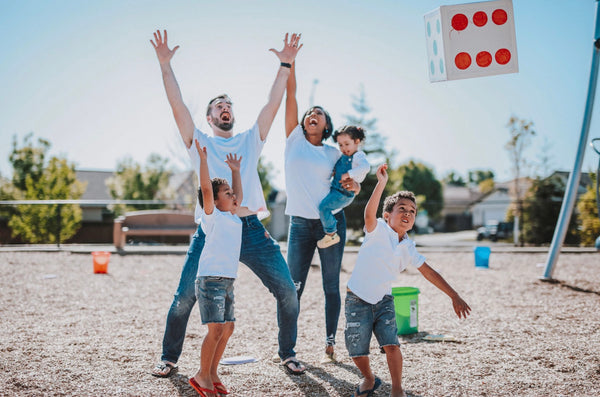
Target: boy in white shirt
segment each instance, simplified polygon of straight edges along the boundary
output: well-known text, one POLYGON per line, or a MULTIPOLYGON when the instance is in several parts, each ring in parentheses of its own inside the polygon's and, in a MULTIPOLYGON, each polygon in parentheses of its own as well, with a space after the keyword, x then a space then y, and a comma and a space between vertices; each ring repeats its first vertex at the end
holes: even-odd
POLYGON ((371 370, 368 356, 370 340, 373 333, 386 354, 392 381, 391 396, 405 396, 401 383, 402 371, 402 356, 398 341, 393 298, 391 294, 391 283, 408 264, 416 267, 424 277, 451 298, 454 310, 459 318, 465 318, 470 312, 470 307, 445 280, 442 276, 425 263, 425 258, 417 252, 414 242, 406 234, 413 227, 417 210, 415 197, 412 192, 402 191, 386 198, 383 207, 383 219, 377 219, 376 214, 382 194, 388 179, 387 164, 379 166, 376 173, 378 182, 365 208, 365 238, 359 252, 353 272, 348 283, 345 304, 346 327, 345 332, 345 341, 347 349, 355 364, 362 373, 364 380, 356 389, 355 396, 370 396, 381 384, 381 379, 375 377, 371 370))
POLYGON ((208 325, 208 332, 201 346, 201 367, 194 376, 189 379, 189 383, 201 396, 205 397, 209 394, 228 394, 227 390, 218 377, 217 370, 219 362, 234 328, 234 301, 233 284, 237 274, 241 246, 242 222, 236 214, 243 197, 240 170, 241 158, 229 153, 225 161, 232 173, 232 188, 224 178, 210 179, 208 165, 206 147, 201 147, 197 139, 195 145, 200 157, 200 178, 199 201, 202 197, 203 210, 199 222, 206 236, 205 244, 199 260, 195 291, 199 305, 202 323, 208 325))

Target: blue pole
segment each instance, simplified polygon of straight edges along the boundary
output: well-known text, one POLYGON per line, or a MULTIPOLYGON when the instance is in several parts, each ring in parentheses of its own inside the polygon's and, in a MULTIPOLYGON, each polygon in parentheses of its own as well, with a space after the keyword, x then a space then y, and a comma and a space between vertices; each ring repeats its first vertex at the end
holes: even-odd
POLYGON ((542 280, 552 280, 553 268, 557 261, 566 233, 573 209, 581 174, 581 169, 589 131, 595 95, 598 71, 598 66, 600 58, 600 7, 597 7, 594 47, 588 92, 583 122, 579 144, 575 162, 567 184, 567 188, 560 211, 556 229, 553 237, 542 280))

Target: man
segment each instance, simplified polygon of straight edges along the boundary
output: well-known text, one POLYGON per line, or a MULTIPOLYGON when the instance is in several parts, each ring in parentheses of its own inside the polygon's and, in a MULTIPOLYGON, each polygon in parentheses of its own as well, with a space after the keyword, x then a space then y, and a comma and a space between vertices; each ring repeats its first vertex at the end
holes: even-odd
MULTIPOLYGON (((286 33, 283 50, 270 49, 281 62, 266 105, 261 110, 253 127, 239 134, 233 134, 234 118, 231 101, 227 95, 220 95, 209 102, 206 116, 213 133, 211 137, 196 128, 189 111, 184 102, 170 62, 179 46, 168 49, 166 29, 163 34, 157 30, 151 43, 156 51, 168 100, 181 136, 191 158, 194 169, 199 169, 199 156, 192 143, 197 139, 202 147, 207 147, 210 176, 230 179, 231 173, 224 160, 228 153, 235 153, 243 158, 241 172, 244 197, 238 212, 243 224, 240 261, 248 266, 261 280, 277 300, 277 315, 279 330, 279 356, 287 371, 292 374, 303 374, 306 368, 296 359, 294 350, 297 334, 297 320, 299 308, 296 290, 285 261, 278 245, 269 235, 258 218, 258 214, 268 214, 257 170, 259 156, 283 97, 291 66, 300 48, 299 41, 300 35, 292 34, 290 41, 286 33)), ((188 319, 195 302, 195 281, 200 254, 203 248, 205 236, 200 226, 192 239, 181 274, 180 282, 167 317, 161 360, 152 371, 153 376, 167 377, 177 370, 176 363, 181 353, 188 319)), ((198 220, 201 209, 197 203, 196 216, 198 220)))

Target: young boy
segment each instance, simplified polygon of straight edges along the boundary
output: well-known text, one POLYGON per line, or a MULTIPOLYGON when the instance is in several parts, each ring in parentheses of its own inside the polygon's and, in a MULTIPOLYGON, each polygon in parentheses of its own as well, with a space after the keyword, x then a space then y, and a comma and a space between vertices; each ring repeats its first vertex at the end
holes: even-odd
POLYGON ((232 173, 232 189, 226 179, 218 178, 210 179, 207 160, 207 152, 196 139, 195 143, 200 159, 200 179, 199 200, 202 196, 203 211, 199 222, 206 236, 205 244, 199 260, 195 291, 199 305, 202 323, 208 325, 208 332, 201 345, 201 365, 195 376, 189 379, 189 383, 201 396, 205 397, 209 394, 228 394, 227 390, 218 377, 217 368, 229 338, 232 334, 234 327, 234 304, 233 283, 237 273, 241 245, 242 223, 236 213, 242 200, 242 188, 240 172, 241 158, 228 153, 226 161, 232 173))
POLYGON ((372 373, 368 357, 370 340, 373 332, 385 352, 392 381, 391 396, 405 396, 401 383, 402 371, 402 356, 399 346, 393 299, 391 295, 391 283, 408 264, 417 267, 424 277, 451 298, 454 310, 458 317, 466 318, 471 309, 452 287, 444 280, 442 276, 425 263, 425 258, 417 252, 414 242, 408 238, 407 233, 414 225, 417 210, 415 197, 412 192, 402 191, 386 198, 383 207, 383 219, 376 219, 376 213, 383 191, 388 179, 387 164, 379 166, 376 173, 378 182, 365 208, 365 238, 359 251, 355 267, 349 281, 345 303, 346 326, 345 331, 345 342, 350 355, 365 379, 356 389, 355 396, 370 396, 381 384, 381 380, 372 373))

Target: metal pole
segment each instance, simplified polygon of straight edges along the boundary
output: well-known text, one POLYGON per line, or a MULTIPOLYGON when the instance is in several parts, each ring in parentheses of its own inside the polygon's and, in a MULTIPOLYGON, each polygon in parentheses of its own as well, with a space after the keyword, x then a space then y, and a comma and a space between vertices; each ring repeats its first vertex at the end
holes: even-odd
POLYGON ((542 280, 552 280, 553 268, 557 261, 566 233, 576 197, 581 174, 581 169, 589 131, 595 95, 598 71, 598 66, 600 58, 600 7, 597 7, 595 34, 595 40, 593 50, 592 64, 586 104, 583 123, 575 162, 571 173, 568 180, 567 187, 559 215, 557 226, 552 241, 543 277, 539 278, 542 280))

